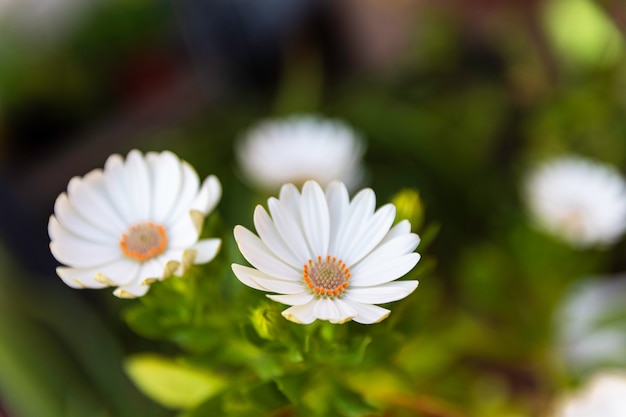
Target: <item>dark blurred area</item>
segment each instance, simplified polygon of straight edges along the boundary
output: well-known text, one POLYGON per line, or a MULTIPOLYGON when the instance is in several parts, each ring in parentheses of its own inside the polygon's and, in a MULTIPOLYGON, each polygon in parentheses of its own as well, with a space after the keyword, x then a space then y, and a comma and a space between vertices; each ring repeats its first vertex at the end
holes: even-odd
MULTIPOLYGON (((497 153, 499 162, 506 165, 521 143, 518 114, 554 91, 568 63, 559 58, 543 25, 544 1, 451 1, 397 0, 383 4, 376 2, 299 0, 287 3, 271 0, 149 2, 111 1, 80 5, 70 0, 49 3, 34 1, 4 3, 0 31, 1 188, 9 203, 2 204, 2 233, 18 257, 37 272, 49 272, 54 264, 46 248, 45 224, 55 196, 62 191, 69 178, 100 166, 107 155, 149 143, 149 137, 220 107, 240 100, 258 102, 258 109, 269 108, 286 83, 309 82, 311 68, 318 72, 327 99, 349 80, 388 80, 391 76, 401 98, 418 100, 434 91, 461 88, 469 83, 486 82, 503 86, 508 108, 497 153)), ((598 3, 619 28, 624 24, 624 7, 620 2, 606 1, 598 3)))
POLYGON ((233 95, 261 97, 276 90, 289 52, 299 47, 319 49, 324 58, 325 70, 332 74, 343 72, 348 61, 343 58, 335 15, 330 3, 304 0, 284 4, 277 1, 203 1, 188 0, 179 2, 97 2, 72 13, 73 4, 57 5, 69 9, 59 11, 59 33, 56 39, 47 39, 36 21, 29 22, 29 13, 36 15, 38 7, 56 7, 35 2, 9 3, 5 7, 2 32, 9 34, 0 42, 1 150, 1 182, 6 204, 2 204, 2 235, 25 265, 39 272, 50 272, 55 264, 46 248, 45 225, 55 197, 62 191, 69 178, 99 166, 110 153, 123 152, 140 145, 143 138, 167 129, 232 99, 233 95))

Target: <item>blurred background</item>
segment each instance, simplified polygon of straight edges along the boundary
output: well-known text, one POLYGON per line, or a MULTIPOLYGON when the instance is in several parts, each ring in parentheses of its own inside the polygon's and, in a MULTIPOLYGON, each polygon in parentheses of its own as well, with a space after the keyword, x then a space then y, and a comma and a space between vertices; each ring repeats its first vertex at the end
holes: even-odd
MULTIPOLYGON (((578 251, 532 228, 519 193, 525 169, 536 160, 571 153, 603 161, 626 172, 626 4, 620 0, 332 0, 180 0, 176 1, 108 0, 0 0, 0 417, 67 416, 166 416, 172 413, 150 401, 129 382, 119 365, 124 356, 155 344, 131 333, 119 318, 128 301, 115 299, 106 291, 76 291, 66 287, 53 271, 57 265, 48 248, 47 224, 55 199, 72 177, 102 166, 108 154, 169 149, 195 166, 201 176, 217 174, 226 190, 218 209, 228 231, 240 223, 251 225, 255 194, 240 176, 232 145, 258 119, 310 112, 345 120, 368 141, 365 163, 380 205, 406 186, 420 190, 427 222, 442 226, 427 253, 431 267, 414 296, 422 306, 414 319, 422 325, 415 345, 407 346, 424 360, 415 366, 412 390, 429 404, 413 414, 429 417, 545 415, 555 394, 604 366, 626 366, 626 343, 622 336, 609 354, 586 361, 570 360, 560 337, 565 320, 559 313, 571 292, 588 281, 617 282, 626 269, 626 241, 606 249, 578 251)), ((622 335, 626 329, 626 307, 610 322, 622 335)))

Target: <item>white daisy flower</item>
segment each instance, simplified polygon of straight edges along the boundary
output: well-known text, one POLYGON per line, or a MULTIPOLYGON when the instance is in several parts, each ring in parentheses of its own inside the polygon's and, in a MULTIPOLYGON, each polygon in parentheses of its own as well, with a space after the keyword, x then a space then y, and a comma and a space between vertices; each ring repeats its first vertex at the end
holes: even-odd
POLYGON ((56 259, 68 267, 57 267, 57 274, 68 285, 75 288, 100 288, 116 285, 115 295, 124 298, 138 297, 146 293, 152 282, 183 273, 193 263, 205 263, 213 259, 220 247, 220 239, 198 239, 204 218, 217 204, 221 196, 221 186, 216 176, 209 176, 201 185, 197 174, 191 166, 170 152, 148 153, 144 156, 138 150, 132 150, 125 160, 115 153, 107 159, 104 169, 95 169, 83 177, 75 177, 70 180, 67 191, 60 194, 55 203, 54 213, 49 220, 50 249, 56 259))
POLYGON ((301 195, 295 185, 287 184, 281 188, 279 198, 269 198, 268 205, 270 214, 260 205, 255 208, 254 221, 258 236, 242 226, 235 226, 234 234, 241 253, 254 268, 233 264, 233 271, 241 282, 255 289, 276 293, 267 296, 272 300, 292 306, 282 312, 283 316, 297 323, 308 324, 318 319, 340 324, 350 320, 365 324, 377 323, 387 317, 390 311, 375 304, 392 302, 406 297, 418 286, 418 281, 394 281, 413 269, 421 256, 414 252, 420 240, 418 235, 410 232, 410 223, 405 220, 392 227, 395 216, 395 207, 389 203, 375 211, 375 193, 370 189, 363 189, 350 201, 345 184, 336 181, 331 183, 324 192, 319 184, 313 181, 308 181, 304 184, 301 195))
POLYGON ((263 189, 274 191, 286 183, 302 184, 309 179, 314 180, 324 186, 334 180, 342 181, 351 189, 363 181, 364 171, 361 162, 365 149, 364 143, 348 125, 341 121, 323 118, 319 116, 306 115, 289 117, 282 119, 271 119, 263 121, 251 128, 237 144, 236 153, 240 168, 248 181, 253 185, 263 189))
POLYGON ((626 228, 626 184, 617 169, 604 164, 576 157, 561 157, 541 165, 528 176, 525 186, 525 195, 529 209, 539 227, 577 247, 603 246, 613 243, 621 237, 626 228))
POLYGON ((578 283, 566 296, 562 305, 557 312, 556 319, 556 325, 558 337, 557 354, 563 357, 569 370, 584 371, 608 365, 626 366, 626 334, 624 330, 626 307, 624 303, 626 296, 626 276, 601 278, 595 277, 578 283))
POLYGON ((612 373, 607 372, 599 374, 589 382, 582 392, 564 399, 557 405, 554 417, 626 417, 626 375, 618 373, 612 373))

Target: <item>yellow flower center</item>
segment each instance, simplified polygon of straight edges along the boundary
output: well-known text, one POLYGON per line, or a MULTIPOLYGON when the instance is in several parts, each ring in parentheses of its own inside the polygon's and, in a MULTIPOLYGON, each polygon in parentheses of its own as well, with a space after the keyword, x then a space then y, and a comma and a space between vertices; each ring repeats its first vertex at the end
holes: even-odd
POLYGON ((129 227, 127 233, 123 233, 119 244, 122 251, 128 257, 141 261, 145 261, 163 253, 167 245, 167 236, 164 226, 148 221, 135 224, 129 227))
POLYGON ((350 270, 342 260, 327 255, 325 259, 318 255, 316 262, 310 259, 303 267, 303 277, 309 289, 315 294, 317 298, 325 297, 336 298, 341 298, 348 285, 348 281, 350 277, 350 270))

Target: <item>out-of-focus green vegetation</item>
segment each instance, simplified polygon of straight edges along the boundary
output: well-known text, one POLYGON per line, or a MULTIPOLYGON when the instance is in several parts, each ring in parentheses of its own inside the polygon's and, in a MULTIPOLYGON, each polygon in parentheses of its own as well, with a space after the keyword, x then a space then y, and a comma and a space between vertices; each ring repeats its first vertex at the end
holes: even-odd
MULTIPOLYGON (((489 7, 478 1, 446 7, 428 3, 412 9, 412 24, 400 29, 407 46, 384 70, 347 65, 339 71, 327 68, 321 46, 308 38, 283 50, 284 63, 277 87, 263 90, 230 89, 196 115, 165 130, 128 138, 127 148, 170 149, 195 166, 200 175, 217 174, 225 195, 204 230, 225 240, 219 259, 183 278, 156 283, 144 298, 132 301, 113 299, 108 290, 76 294, 53 275, 29 279, 29 272, 3 255, 0 272, 0 401, 12 417, 65 416, 279 416, 304 415, 463 417, 547 416, 554 396, 588 376, 573 370, 561 353, 558 313, 571 287, 585 278, 623 273, 625 241, 607 249, 578 251, 532 227, 519 194, 525 169, 538 159, 571 152, 604 161, 626 172, 626 59, 623 36, 612 17, 620 2, 553 1, 527 8, 512 1, 489 7), (234 162, 233 140, 259 118, 311 111, 347 120, 369 143, 365 161, 380 206, 403 189, 418 190, 423 210, 414 225, 422 237, 422 260, 409 276, 421 280, 415 293, 391 306, 391 317, 378 325, 295 325, 280 317, 280 306, 238 283, 228 265, 242 261, 231 234, 235 224, 251 227, 254 205, 267 202, 243 181, 234 162), (128 374, 149 398, 140 394, 128 374)), ((99 5, 65 38, 40 50, 8 25, 0 28, 0 139, 9 144, 13 116, 34 100, 65 113, 78 132, 105 116, 119 102, 119 70, 147 49, 169 46, 175 10, 157 3, 115 1, 99 5)), ((49 148, 66 149, 74 144, 62 141, 49 148)), ((390 13, 404 2, 390 2, 390 13)), ((349 48, 369 48, 355 42, 349 48)), ((624 315, 614 325, 624 327, 624 315)), ((195 68, 200 79, 205 69, 195 68)))

